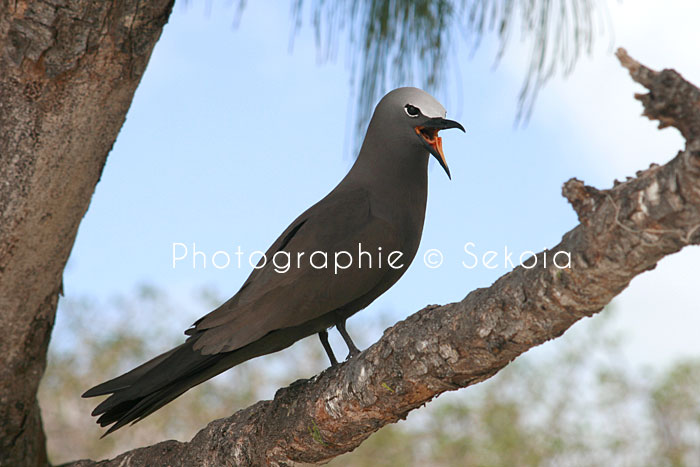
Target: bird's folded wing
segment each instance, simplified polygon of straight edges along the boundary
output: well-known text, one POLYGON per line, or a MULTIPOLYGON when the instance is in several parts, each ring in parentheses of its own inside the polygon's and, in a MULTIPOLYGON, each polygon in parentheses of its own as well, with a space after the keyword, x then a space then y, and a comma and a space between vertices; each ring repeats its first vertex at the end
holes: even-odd
POLYGON ((388 265, 387 256, 391 251, 401 251, 402 243, 400 234, 385 220, 373 215, 368 193, 358 188, 350 192, 332 193, 297 218, 266 253, 267 265, 254 271, 239 292, 227 302, 201 319, 187 332, 195 341, 194 348, 205 355, 236 350, 276 330, 298 326, 359 300, 377 288, 385 290, 402 274, 388 265), (289 257, 289 269, 278 267, 272 262, 274 254, 281 251, 277 256, 277 266, 285 266, 289 257), (382 265, 378 264, 380 250, 382 255, 382 265), (353 265, 347 266, 351 257, 353 265), (360 259, 360 251, 366 252, 360 259))

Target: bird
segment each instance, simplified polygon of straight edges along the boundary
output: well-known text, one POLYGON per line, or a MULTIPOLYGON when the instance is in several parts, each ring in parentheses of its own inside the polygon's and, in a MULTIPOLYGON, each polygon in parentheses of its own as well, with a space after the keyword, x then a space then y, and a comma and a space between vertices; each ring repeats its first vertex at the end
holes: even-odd
POLYGON ((346 330, 346 320, 388 290, 404 273, 416 255, 422 234, 428 193, 428 162, 432 155, 451 179, 438 131, 454 128, 466 131, 460 123, 446 118, 445 108, 427 92, 414 87, 402 87, 391 91, 380 100, 373 113, 357 158, 347 174, 331 192, 296 218, 270 247, 236 294, 220 306, 196 321, 185 333, 187 337, 183 343, 122 375, 89 389, 82 397, 108 396, 92 412, 101 427, 109 426, 103 437, 130 423, 136 423, 197 385, 247 360, 282 350, 301 339, 317 334, 332 366, 339 365, 328 340, 328 330, 335 326, 348 347, 348 360, 360 352, 346 330), (275 269, 271 260, 260 266, 276 254, 289 255, 291 266, 285 273, 275 269))

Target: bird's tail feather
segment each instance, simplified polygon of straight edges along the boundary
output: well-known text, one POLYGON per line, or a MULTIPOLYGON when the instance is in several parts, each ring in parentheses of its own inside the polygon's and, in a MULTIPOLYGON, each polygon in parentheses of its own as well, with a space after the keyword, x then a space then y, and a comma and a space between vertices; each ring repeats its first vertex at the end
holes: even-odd
POLYGON ((92 388, 85 392, 82 397, 86 398, 109 394, 126 388, 132 385, 151 370, 156 367, 183 346, 179 346, 171 350, 162 354, 124 374, 111 380, 107 381, 92 388))
POLYGON ((135 423, 168 403, 191 388, 240 362, 234 352, 211 355, 203 355, 192 349, 192 342, 187 342, 171 350, 118 377, 94 387, 84 393, 82 397, 92 397, 100 395, 112 394, 94 409, 92 416, 100 416, 96 422, 103 427, 114 423, 103 436, 105 436, 131 422, 135 423))
POLYGON ((274 331, 254 342, 234 351, 207 355, 202 354, 192 348, 198 337, 191 337, 183 344, 161 355, 118 377, 94 387, 84 393, 83 398, 109 394, 110 396, 100 403, 92 412, 92 416, 99 416, 97 423, 104 427, 114 423, 103 436, 108 434, 128 424, 137 422, 168 403, 191 388, 209 379, 234 366, 253 358, 282 350, 301 338, 317 331, 317 325, 312 321, 301 326, 274 331))

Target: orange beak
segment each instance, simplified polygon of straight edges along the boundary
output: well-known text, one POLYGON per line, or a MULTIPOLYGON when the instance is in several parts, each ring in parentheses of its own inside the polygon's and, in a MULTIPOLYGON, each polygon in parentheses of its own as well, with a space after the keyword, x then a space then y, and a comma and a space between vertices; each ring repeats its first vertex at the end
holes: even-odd
POLYGON ((451 180, 450 170, 447 165, 442 146, 442 139, 438 135, 439 131, 444 129, 455 128, 465 131, 464 127, 458 122, 438 117, 430 119, 415 127, 415 131, 431 154, 436 158, 451 180))
POLYGON ((436 158, 451 180, 451 177, 442 146, 442 138, 438 135, 439 129, 433 128, 428 128, 419 126, 415 128, 416 133, 419 135, 432 150, 430 151, 436 158))

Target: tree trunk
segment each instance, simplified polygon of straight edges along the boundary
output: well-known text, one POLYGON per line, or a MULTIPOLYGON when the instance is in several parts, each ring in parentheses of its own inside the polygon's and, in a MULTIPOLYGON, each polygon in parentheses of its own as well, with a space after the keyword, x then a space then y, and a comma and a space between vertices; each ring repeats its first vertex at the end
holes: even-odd
POLYGON ((0 330, 0 465, 45 465, 47 461, 44 436, 36 392, 45 367, 46 353, 62 283, 62 274, 81 220, 85 213, 109 152, 121 127, 152 50, 171 12, 173 0, 107 2, 83 0, 0 0, 0 330))

